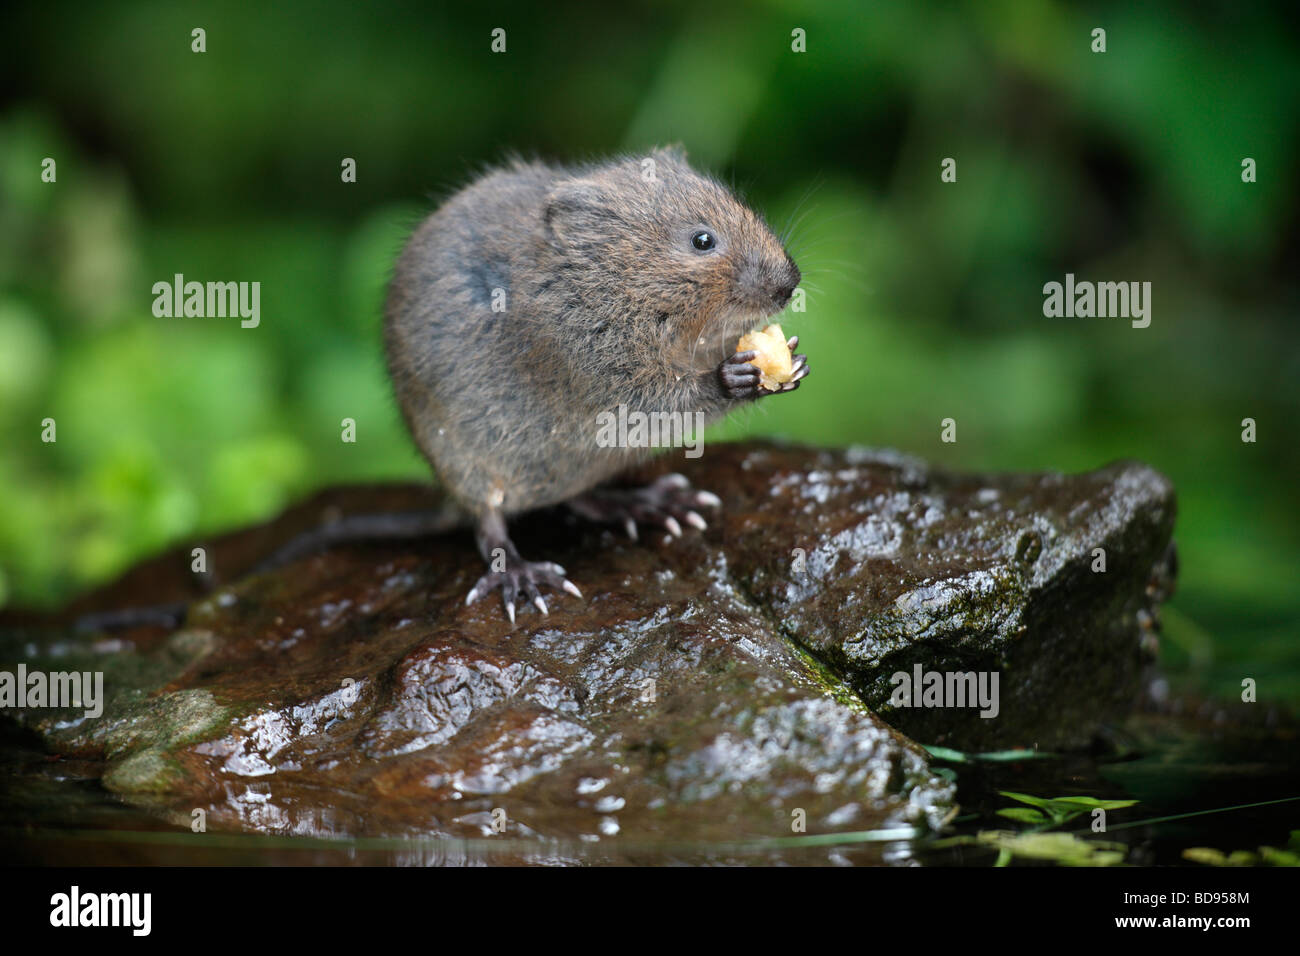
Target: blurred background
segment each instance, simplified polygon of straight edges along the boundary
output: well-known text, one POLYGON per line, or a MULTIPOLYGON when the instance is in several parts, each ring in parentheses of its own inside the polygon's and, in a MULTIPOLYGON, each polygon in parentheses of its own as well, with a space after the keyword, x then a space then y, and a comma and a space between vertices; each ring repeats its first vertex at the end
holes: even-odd
POLYGON ((1142 458, 1171 477, 1179 491, 1180 592, 1167 609, 1163 652, 1171 671, 1215 693, 1237 695, 1242 675, 1260 679, 1260 698, 1300 700, 1296 421, 1300 421, 1297 162, 1300 68, 1295 37, 1278 26, 1292 5, 1147 3, 1130 7, 1042 2, 951 4, 742 3, 386 5, 289 2, 265 5, 155 2, 10 3, 0 53, 0 606, 51 606, 188 536, 264 520, 313 489, 340 482, 427 478, 388 393, 378 335, 383 284, 404 236, 440 197, 510 150, 564 161, 680 141, 694 162, 735 183, 778 229, 793 225, 791 248, 806 277, 808 311, 785 318, 815 371, 803 390, 715 430, 714 441, 768 433, 815 443, 889 445, 957 469, 1085 471, 1120 457, 1142 458), (1080 279, 1152 282, 1152 325, 1138 331, 1122 319, 1045 319, 1042 286, 1070 272, 1080 279), (245 330, 236 319, 153 317, 153 282, 187 279, 261 282, 261 327, 245 330), (343 417, 358 421, 355 445, 338 440, 343 417), (940 420, 957 419, 958 442, 940 442, 940 420), (58 443, 40 442, 43 418, 57 419, 58 443), (939 181, 943 158, 957 159, 957 182, 939 181), (57 160, 57 183, 41 182, 43 158, 57 160), (343 158, 356 159, 357 182, 340 181, 343 158), (206 53, 190 52, 193 28, 206 30, 206 53), (506 53, 489 51, 495 27, 506 29, 506 53), (1093 28, 1106 29, 1106 53, 1091 52, 1093 28), (1256 160, 1258 182, 1242 183, 1244 157, 1256 160), (1240 440, 1245 417, 1257 421, 1258 442, 1240 440), (806 53, 791 52, 793 29, 806 30, 806 53))

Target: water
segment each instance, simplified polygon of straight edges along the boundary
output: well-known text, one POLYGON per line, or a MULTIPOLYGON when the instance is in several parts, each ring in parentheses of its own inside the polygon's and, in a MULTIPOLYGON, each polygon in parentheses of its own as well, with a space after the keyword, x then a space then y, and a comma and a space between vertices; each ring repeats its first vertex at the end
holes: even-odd
MULTIPOLYGON (((1184 859, 1183 852, 1192 847, 1255 851, 1260 846, 1285 847, 1291 830, 1300 829, 1300 773, 1296 726, 1264 716, 1245 725, 1227 722, 1217 707, 1188 705, 1162 714, 1142 713, 1108 732, 1094 752, 1007 759, 935 760, 934 766, 956 777, 960 810, 942 835, 914 836, 904 829, 853 834, 809 835, 733 844, 662 844, 625 837, 591 842, 564 840, 327 839, 209 832, 198 836, 166 822, 143 807, 129 805, 99 786, 93 762, 47 756, 12 726, 0 731, 0 863, 70 865, 389 865, 726 864, 991 866, 998 858, 998 850, 973 842, 980 831, 1029 829, 997 815, 999 809, 1024 805, 1000 794, 1003 790, 1050 798, 1077 795, 1138 802, 1107 813, 1107 832, 1093 835, 1086 812, 1061 828, 1087 839, 1120 843, 1124 862, 1137 865, 1203 865, 1184 859)), ((1036 861, 1014 856, 1012 864, 1036 861)))

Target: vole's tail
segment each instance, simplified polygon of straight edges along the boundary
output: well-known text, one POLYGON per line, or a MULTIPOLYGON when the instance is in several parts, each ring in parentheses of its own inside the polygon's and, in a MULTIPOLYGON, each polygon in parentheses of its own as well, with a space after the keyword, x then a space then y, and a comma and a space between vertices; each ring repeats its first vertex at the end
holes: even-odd
MULTIPOLYGON (((346 515, 298 534, 249 569, 245 574, 261 574, 338 545, 368 541, 406 540, 446 533, 466 523, 465 514, 450 503, 434 509, 402 512, 346 515)), ((184 623, 189 605, 188 601, 88 613, 77 618, 73 627, 79 631, 112 631, 144 626, 180 627, 184 623)))

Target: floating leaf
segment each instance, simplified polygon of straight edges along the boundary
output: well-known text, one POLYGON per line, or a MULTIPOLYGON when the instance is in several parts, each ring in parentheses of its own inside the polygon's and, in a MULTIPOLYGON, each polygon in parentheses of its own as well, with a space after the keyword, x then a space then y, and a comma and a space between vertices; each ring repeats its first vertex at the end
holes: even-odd
POLYGON ((1195 847, 1184 849, 1181 854, 1184 859, 1213 866, 1256 866, 1262 864, 1291 867, 1300 866, 1300 853, 1267 846, 1260 846, 1258 854, 1244 850, 1238 850, 1226 855, 1220 850, 1204 847, 1195 847))
POLYGON ((1265 863, 1275 866, 1300 867, 1300 853, 1288 850, 1282 850, 1266 846, 1259 847, 1261 857, 1265 863))
POLYGON ((1065 833, 1017 833, 1010 831, 981 831, 976 838, 979 843, 997 848, 1000 852, 998 865, 1005 865, 1002 860, 1006 853, 1029 859, 1047 860, 1070 866, 1108 866, 1123 863, 1128 847, 1120 843, 1084 840, 1073 834, 1065 833))

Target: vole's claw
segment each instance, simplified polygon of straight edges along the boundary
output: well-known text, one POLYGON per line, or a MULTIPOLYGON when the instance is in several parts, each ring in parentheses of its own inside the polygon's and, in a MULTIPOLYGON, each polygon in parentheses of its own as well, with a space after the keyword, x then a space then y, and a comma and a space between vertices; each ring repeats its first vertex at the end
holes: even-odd
MULTIPOLYGON (((536 607, 542 599, 536 584, 531 580, 525 578, 522 582, 522 589, 525 593, 529 602, 536 607)), ((544 615, 546 612, 544 601, 539 609, 544 615)))
POLYGON ((806 355, 801 354, 793 356, 792 365, 792 376, 791 380, 779 386, 774 394, 790 392, 798 388, 801 382, 810 372, 806 355))
POLYGON ((511 624, 515 623, 517 615, 517 603, 521 596, 543 616, 549 616, 549 606, 541 591, 542 587, 560 589, 575 597, 582 598, 581 591, 567 579, 565 569, 554 562, 531 562, 516 558, 508 559, 505 569, 498 571, 489 571, 483 575, 469 592, 466 598, 466 605, 472 604, 493 590, 500 589, 505 613, 511 624))
POLYGON ((797 346, 800 338, 796 335, 787 340, 786 345, 788 350, 792 353, 797 346))
POLYGON ((599 488, 572 500, 569 507, 580 516, 595 522, 620 525, 632 541, 638 540, 638 524, 662 527, 675 539, 684 535, 683 524, 704 531, 709 526, 697 509, 707 507, 716 508, 721 506, 721 500, 712 492, 695 490, 685 476, 675 473, 662 476, 642 488, 599 488))

